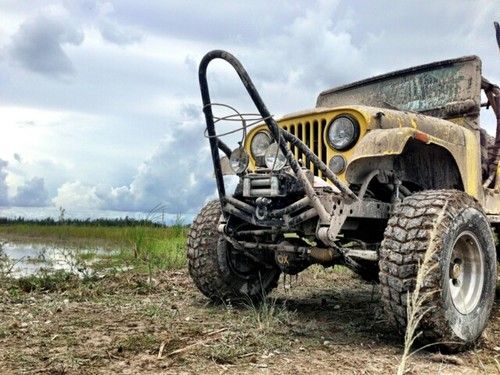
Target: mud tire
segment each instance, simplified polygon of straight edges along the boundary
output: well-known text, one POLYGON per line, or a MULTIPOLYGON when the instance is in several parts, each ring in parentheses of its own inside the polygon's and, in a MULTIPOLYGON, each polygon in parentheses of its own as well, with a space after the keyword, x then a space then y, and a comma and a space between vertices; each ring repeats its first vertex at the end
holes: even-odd
POLYGON ((472 345, 478 340, 487 324, 495 297, 496 273, 496 253, 492 229, 479 203, 464 192, 452 190, 433 190, 417 193, 404 199, 395 209, 386 229, 380 252, 380 276, 381 297, 388 320, 396 326, 400 334, 404 335, 407 323, 407 294, 413 292, 419 266, 427 250, 431 248, 431 264, 437 264, 428 274, 423 283, 421 294, 427 293, 423 308, 429 310, 420 323, 416 333, 421 331, 420 344, 435 344, 442 349, 449 351, 460 351, 472 345), (455 305, 451 292, 453 281, 451 274, 452 255, 457 247, 458 239, 463 238, 470 232, 475 239, 477 251, 480 256, 484 272, 478 273, 484 275, 480 290, 481 295, 468 311, 460 312, 455 305), (434 231, 433 241, 434 246, 430 248, 432 237, 434 231))
POLYGON ((188 261, 188 270, 197 288, 206 296, 216 302, 237 301, 242 301, 246 302, 259 300, 277 286, 280 271, 276 266, 270 265, 268 267, 258 264, 243 256, 238 257, 236 267, 230 255, 232 247, 217 231, 217 227, 221 212, 219 201, 211 201, 202 209, 192 224, 188 237, 187 249, 188 261), (247 271, 243 273, 237 271, 238 265, 247 271))

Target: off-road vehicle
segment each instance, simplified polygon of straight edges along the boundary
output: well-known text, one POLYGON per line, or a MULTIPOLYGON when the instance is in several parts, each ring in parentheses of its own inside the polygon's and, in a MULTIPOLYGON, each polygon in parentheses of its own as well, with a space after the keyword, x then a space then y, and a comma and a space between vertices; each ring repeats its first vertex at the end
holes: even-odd
POLYGON ((487 324, 495 297, 497 262, 494 231, 500 226, 500 168, 498 162, 498 149, 500 145, 500 89, 482 77, 480 58, 472 56, 432 63, 371 78, 322 92, 318 97, 315 108, 276 119, 269 112, 241 63, 228 52, 217 50, 208 53, 202 60, 199 69, 199 80, 219 199, 206 204, 193 222, 188 239, 189 272, 199 290, 213 300, 258 299, 276 287, 280 273, 295 275, 314 263, 326 266, 345 265, 367 280, 379 282, 384 309, 388 319, 403 333, 407 323, 407 295, 414 289, 418 271, 427 250, 431 263, 422 285, 428 298, 424 304, 427 313, 420 326, 426 338, 435 342, 465 346, 475 342, 487 324), (209 63, 215 59, 224 59, 235 69, 258 111, 257 117, 235 111, 233 115, 214 115, 217 104, 211 101, 206 74, 209 63), (220 120, 237 120, 243 136, 238 147, 231 151, 216 128, 220 120), (481 106, 492 107, 497 119, 496 140, 480 128, 479 117, 481 106), (224 174, 230 170, 240 179, 233 193, 226 190, 224 174), (481 103, 481 89, 485 95, 481 103))

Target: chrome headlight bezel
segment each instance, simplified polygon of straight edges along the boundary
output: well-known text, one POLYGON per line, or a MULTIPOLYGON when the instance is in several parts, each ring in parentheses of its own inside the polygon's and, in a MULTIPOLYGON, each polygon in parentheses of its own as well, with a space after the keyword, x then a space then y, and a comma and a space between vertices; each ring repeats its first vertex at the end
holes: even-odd
POLYGON ((336 150, 341 151, 345 151, 351 148, 355 145, 359 138, 360 134, 360 127, 358 121, 352 116, 348 114, 341 114, 332 119, 329 124, 327 128, 327 132, 326 137, 329 145, 336 150), (338 130, 334 128, 341 126, 345 127, 351 125, 351 129, 346 129, 351 133, 348 138, 339 138, 339 135, 332 134, 333 131, 338 130))

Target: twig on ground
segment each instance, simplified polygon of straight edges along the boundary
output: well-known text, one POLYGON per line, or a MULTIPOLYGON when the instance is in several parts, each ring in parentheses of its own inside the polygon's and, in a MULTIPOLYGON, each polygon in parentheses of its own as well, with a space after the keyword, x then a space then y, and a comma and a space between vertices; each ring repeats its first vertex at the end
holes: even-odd
POLYGON ((500 362, 495 358, 494 357, 495 364, 499 374, 500 374, 500 362))
POLYGON ((220 338, 219 336, 215 336, 215 335, 225 331, 227 330, 227 328, 224 328, 209 332, 205 335, 207 338, 199 340, 182 348, 175 350, 171 352, 167 355, 168 357, 188 351, 194 347, 205 344, 211 341, 214 341, 220 338))
POLYGON ((159 359, 163 358, 162 357, 163 351, 166 344, 166 343, 167 342, 163 341, 160 346, 159 349, 159 351, 157 357, 159 359))

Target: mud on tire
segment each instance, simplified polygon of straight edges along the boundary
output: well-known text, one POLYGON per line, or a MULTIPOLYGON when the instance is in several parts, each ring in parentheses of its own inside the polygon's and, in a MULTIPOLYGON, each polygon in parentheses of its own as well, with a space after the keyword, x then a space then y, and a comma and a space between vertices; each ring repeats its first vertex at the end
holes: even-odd
POLYGON ((430 245, 431 234, 434 230, 431 262, 438 265, 432 268, 421 289, 421 294, 425 293, 427 297, 424 308, 429 310, 422 320, 417 330, 423 333, 420 340, 422 344, 438 343, 441 348, 453 351, 460 350, 472 344, 479 338, 487 323, 495 297, 496 271, 496 251, 491 227, 478 202, 463 192, 451 190, 437 190, 420 192, 406 198, 395 209, 386 229, 380 252, 380 280, 382 300, 387 317, 398 329, 401 334, 405 332, 407 321, 407 295, 414 290, 419 264, 430 245))
POLYGON ((188 237, 187 249, 189 273, 199 290, 206 296, 217 302, 229 300, 256 300, 262 297, 276 287, 280 273, 279 269, 273 265, 266 266, 254 262, 243 255, 235 255, 232 247, 216 230, 221 213, 219 201, 211 201, 202 209, 192 224, 188 237))

